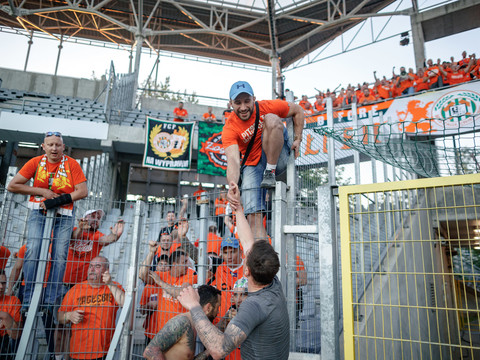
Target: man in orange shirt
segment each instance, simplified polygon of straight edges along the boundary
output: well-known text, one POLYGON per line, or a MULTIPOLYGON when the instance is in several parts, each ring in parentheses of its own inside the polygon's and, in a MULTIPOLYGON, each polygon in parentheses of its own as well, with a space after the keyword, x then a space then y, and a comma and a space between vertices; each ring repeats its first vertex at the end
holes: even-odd
MULTIPOLYGON (((248 82, 240 81, 233 84, 230 90, 230 100, 234 111, 228 118, 222 132, 222 140, 227 160, 227 182, 237 184, 242 175, 242 198, 247 216, 256 237, 266 239, 267 235, 262 223, 262 211, 265 211, 265 189, 275 187, 275 174, 285 172, 290 150, 294 150, 296 158, 299 154, 305 118, 302 107, 296 104, 280 100, 268 100, 256 102, 253 90, 248 82), (245 156, 248 145, 253 136, 257 111, 259 116, 258 130, 250 152, 245 162, 245 166, 241 168, 240 153, 245 156), (290 144, 287 130, 283 124, 283 118, 293 117, 294 135, 293 143, 290 144)), ((228 202, 236 201, 228 190, 227 198, 228 202)))
POLYGON ((21 333, 21 303, 18 297, 6 295, 5 293, 7 286, 7 278, 5 273, 1 269, 0 274, 0 359, 13 359, 17 349, 18 343, 17 339, 19 340, 21 333))
POLYGON ((71 323, 70 357, 74 359, 103 359, 107 353, 115 330, 115 319, 118 308, 123 306, 125 295, 124 291, 120 284, 113 282, 109 273, 109 263, 107 258, 99 256, 92 259, 88 269, 88 276, 87 280, 76 285, 67 292, 58 311, 58 320, 61 325, 71 323))
POLYGON ((217 269, 215 275, 215 279, 210 283, 222 291, 222 301, 219 313, 220 316, 224 316, 230 305, 231 299, 231 291, 233 288, 236 281, 243 277, 243 252, 237 239, 232 237, 226 237, 221 244, 221 255, 223 262, 217 269))
POLYGON ((212 122, 216 121, 216 116, 212 113, 213 110, 211 106, 208 106, 208 108, 207 112, 203 114, 202 119, 207 122, 212 122))
MULTIPOLYGON (((425 71, 425 73, 429 80, 429 88, 431 89, 443 87, 443 83, 442 76, 441 76, 438 64, 434 65, 432 59, 428 59, 427 62, 427 67, 425 71)), ((440 62, 440 58, 437 62, 438 63, 440 62)))
POLYGON ((115 225, 110 228, 110 234, 106 235, 98 231, 100 222, 104 215, 103 209, 92 209, 85 212, 83 216, 78 222, 78 227, 75 227, 72 234, 67 261, 67 264, 63 281, 70 289, 77 283, 87 280, 89 264, 91 260, 99 255, 102 248, 117 241, 123 233, 124 227, 124 221, 120 218, 115 225))
POLYGON ((473 59, 470 59, 470 61, 465 69, 461 69, 458 64, 452 64, 450 73, 446 71, 443 66, 439 65, 439 69, 441 73, 447 80, 449 85, 455 85, 466 82, 471 80, 470 73, 471 68, 473 67, 474 63, 473 59))
MULTIPOLYGON (((176 299, 177 296, 184 284, 188 284, 192 285, 197 283, 197 276, 192 269, 189 268, 189 259, 183 250, 177 250, 172 253, 169 258, 170 270, 166 272, 157 271, 153 272, 148 270, 148 266, 140 266, 138 277, 148 285, 156 285, 159 287, 158 300, 158 314, 156 326, 152 329, 152 333, 156 333, 163 327, 166 322, 178 314, 185 311, 176 299)), ((156 244, 153 242, 149 242, 149 253, 144 261, 143 265, 150 263, 156 250, 156 244)))
POLYGON ((184 122, 188 117, 188 112, 187 110, 183 108, 184 104, 184 103, 180 101, 178 104, 178 107, 175 108, 173 112, 174 112, 174 121, 177 122, 184 122))
POLYGON ((370 92, 370 90, 367 86, 365 89, 364 87, 363 93, 364 95, 359 102, 359 104, 366 104, 371 103, 377 101, 377 100, 374 94, 370 92))
POLYGON ((6 247, 2 245, 0 247, 0 270, 4 270, 8 261, 8 259, 11 253, 9 249, 6 247))
POLYGON ((311 103, 308 100, 308 96, 306 95, 302 95, 302 99, 303 100, 299 101, 299 105, 305 110, 307 109, 307 105, 308 103, 310 106, 308 108, 311 108, 311 103))
POLYGON ((46 154, 30 159, 11 181, 8 186, 8 190, 15 193, 30 195, 28 205, 31 210, 27 224, 27 249, 23 269, 26 284, 23 305, 24 311, 28 309, 33 293, 46 218, 46 210, 56 208, 56 214, 53 227, 52 266, 44 296, 44 304, 51 308, 62 294, 63 280, 68 252, 68 248, 74 223, 74 201, 84 198, 88 194, 86 180, 81 167, 76 160, 63 154, 65 147, 61 133, 57 132, 46 132, 42 147, 46 154), (33 177, 33 187, 25 184, 33 177))

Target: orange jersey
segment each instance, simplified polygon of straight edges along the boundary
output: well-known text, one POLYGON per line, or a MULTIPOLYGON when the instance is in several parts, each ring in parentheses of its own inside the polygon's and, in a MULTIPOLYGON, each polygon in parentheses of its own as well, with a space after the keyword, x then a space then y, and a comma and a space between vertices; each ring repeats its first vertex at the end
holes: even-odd
POLYGON ((89 231, 85 231, 80 235, 80 239, 72 239, 70 243, 65 272, 63 280, 64 283, 74 284, 82 282, 87 280, 89 263, 94 258, 98 256, 104 245, 99 243, 99 239, 105 235, 97 230, 95 233, 89 231))
POLYGON ((222 291, 221 300, 221 304, 219 309, 218 316, 223 317, 231 305, 231 290, 233 289, 235 282, 243 277, 243 265, 238 268, 239 269, 233 270, 229 269, 224 263, 218 267, 216 272, 214 282, 213 280, 212 285, 216 287, 222 291))
POLYGON ((0 245, 0 269, 5 269, 8 259, 11 253, 9 249, 6 247, 2 245, 1 247, 0 245))
POLYGON ((185 108, 179 109, 177 106, 174 110, 174 116, 175 114, 174 121, 183 121, 185 120, 177 117, 180 116, 187 118, 186 117, 188 116, 188 112, 185 108))
POLYGON ((205 113, 204 113, 202 118, 205 120, 206 119, 211 118, 211 120, 216 120, 216 116, 213 113, 211 114, 207 112, 205 113))
MULTIPOLYGON (((238 145, 241 153, 243 156, 245 153, 249 142, 253 136, 255 125, 256 110, 254 105, 254 110, 250 118, 246 121, 239 119, 237 115, 233 112, 229 116, 223 128, 222 137, 222 142, 225 149, 232 145, 238 145)), ((262 131, 264 124, 264 115, 271 113, 278 115, 281 118, 286 118, 290 109, 288 102, 281 100, 265 100, 258 102, 260 115, 257 134, 250 153, 246 162, 246 165, 256 165, 260 160, 262 152, 262 131)))
MULTIPOLYGON (((9 314, 13 319, 16 323, 20 323, 21 319, 21 302, 17 297, 13 296, 4 295, 2 299, 0 296, 0 312, 5 312, 9 314)), ((0 336, 4 336, 8 334, 4 324, 3 320, 0 324, 0 336)))
POLYGON ((447 79, 449 84, 452 85, 463 83, 468 81, 471 79, 469 75, 464 72, 460 70, 461 71, 459 71, 455 73, 451 72, 452 73, 447 73, 447 79))
POLYGON ((390 94, 391 88, 388 86, 383 85, 379 84, 381 85, 376 86, 377 94, 378 92, 379 97, 383 99, 387 99, 391 97, 390 94))
POLYGON ((227 199, 223 199, 219 197, 215 199, 215 214, 216 216, 225 214, 226 210, 226 207, 220 206, 217 205, 227 205, 228 202, 227 199))
MULTIPOLYGON (((86 179, 82 169, 79 164, 75 159, 66 156, 71 175, 73 182, 69 188, 73 190, 74 186, 86 181, 86 179)), ((39 164, 43 157, 44 156, 38 156, 31 159, 20 169, 19 174, 28 179, 30 179, 34 177, 37 170, 39 164)), ((55 163, 50 163, 47 159, 46 164, 47 173, 52 174, 56 174, 62 161, 55 163)), ((49 189, 49 182, 47 177, 44 181, 40 181, 34 186, 49 189)), ((50 189, 58 194, 70 193, 74 190, 66 192, 62 190, 63 187, 59 185, 50 189)))
POLYGON ((193 193, 193 196, 197 198, 196 199, 197 201, 201 200, 202 194, 206 193, 206 191, 202 189, 203 190, 198 190, 193 193))
MULTIPOLYGON (((165 291, 160 288, 158 294, 158 309, 159 313, 158 315, 156 329, 160 329, 172 318, 181 313, 187 312, 187 310, 175 299, 165 291)), ((194 274, 193 270, 189 269, 185 275, 178 277, 173 277, 170 272, 156 272, 160 277, 160 279, 169 284, 180 288, 183 284, 188 283, 192 285, 197 283, 197 275, 194 274)), ((175 267, 175 264, 171 265, 175 267)))
MULTIPOLYGON (((157 334, 160 329, 158 328, 159 322, 158 315, 159 317, 158 304, 157 302, 157 309, 153 311, 153 310, 148 313, 145 319, 143 326, 145 330, 145 335, 151 339, 157 334)), ((162 291, 160 287, 156 285, 146 285, 142 293, 140 301, 140 305, 144 306, 151 301, 158 301, 159 292, 162 291)))
POLYGON ((299 100, 299 104, 305 111, 306 107, 306 104, 309 103, 311 105, 309 102, 310 101, 301 100, 300 102, 299 100))
POLYGON ((318 103, 319 102, 315 102, 313 106, 314 106, 315 111, 320 112, 325 110, 325 105, 322 100, 322 102, 318 103))
POLYGON ((207 253, 215 252, 219 256, 221 251, 220 247, 222 239, 222 238, 217 235, 213 233, 208 233, 207 240, 207 253))
MULTIPOLYGON (((114 297, 109 288, 105 285, 98 287, 92 287, 86 281, 76 285, 71 289, 66 294, 59 309, 60 312, 70 312, 76 310, 84 310, 84 320, 78 324, 71 324, 70 357, 76 359, 94 359, 102 357, 107 354, 115 328, 115 317, 119 306, 115 301, 114 297)), ((115 281, 115 285, 120 286, 115 281)))

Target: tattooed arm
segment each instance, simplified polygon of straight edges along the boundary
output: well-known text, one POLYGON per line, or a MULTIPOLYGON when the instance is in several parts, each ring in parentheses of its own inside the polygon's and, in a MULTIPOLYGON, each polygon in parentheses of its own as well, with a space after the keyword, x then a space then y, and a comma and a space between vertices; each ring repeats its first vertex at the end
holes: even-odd
POLYGON ((188 340, 188 345, 193 352, 195 349, 195 336, 189 319, 183 315, 175 317, 168 321, 162 329, 155 336, 147 346, 143 354, 144 357, 150 360, 164 360, 165 358, 164 353, 174 346, 182 337, 186 333, 188 340))
POLYGON ((235 349, 240 346, 247 336, 240 328, 232 324, 228 325, 224 334, 214 325, 208 319, 200 306, 194 306, 190 311, 194 325, 202 342, 214 359, 222 359, 235 349))

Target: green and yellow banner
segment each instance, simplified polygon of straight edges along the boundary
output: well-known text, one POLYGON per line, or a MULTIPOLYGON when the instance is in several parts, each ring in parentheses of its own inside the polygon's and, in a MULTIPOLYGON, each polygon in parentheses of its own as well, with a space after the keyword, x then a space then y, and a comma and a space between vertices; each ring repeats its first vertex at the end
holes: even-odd
POLYGON ((190 170, 191 165, 192 143, 195 122, 174 122, 155 119, 147 116, 147 120, 144 156, 143 161, 143 166, 166 170, 190 170))

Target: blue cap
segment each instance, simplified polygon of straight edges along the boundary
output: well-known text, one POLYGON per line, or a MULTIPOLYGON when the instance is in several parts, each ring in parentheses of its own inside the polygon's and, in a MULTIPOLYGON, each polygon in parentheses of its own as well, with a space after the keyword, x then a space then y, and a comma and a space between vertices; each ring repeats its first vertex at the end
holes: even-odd
POLYGON ((236 238, 232 237, 226 237, 221 243, 221 247, 222 249, 225 247, 239 248, 240 245, 238 240, 236 238))
POLYGON ((242 93, 246 93, 251 96, 255 95, 254 94, 253 90, 249 83, 244 81, 238 81, 231 86, 230 93, 230 98, 231 100, 235 100, 239 94, 240 95, 242 93))

